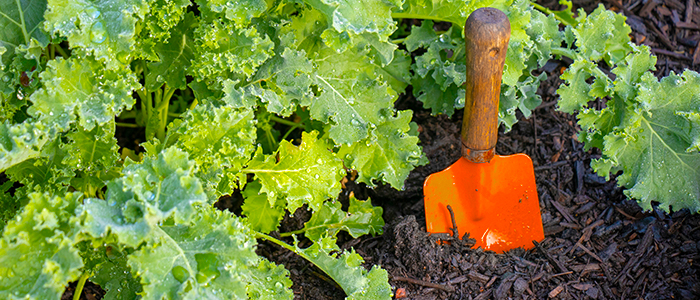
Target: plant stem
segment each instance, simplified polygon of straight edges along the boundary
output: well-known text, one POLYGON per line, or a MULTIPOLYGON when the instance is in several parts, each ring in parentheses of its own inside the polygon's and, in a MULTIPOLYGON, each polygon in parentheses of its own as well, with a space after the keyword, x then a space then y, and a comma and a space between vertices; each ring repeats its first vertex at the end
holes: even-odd
POLYGON ((266 137, 270 143, 273 149, 277 149, 279 146, 278 142, 275 140, 270 129, 262 129, 265 131, 266 135, 266 137))
POLYGON ((281 140, 285 140, 288 136, 292 132, 297 128, 295 127, 290 127, 288 131, 285 133, 281 139, 281 140))
POLYGON ((88 273, 83 273, 79 280, 74 292, 73 299, 74 300, 79 300, 83 289, 86 282, 88 278, 92 276, 92 274, 88 273))
POLYGON ((305 253, 296 251, 296 248, 286 243, 271 236, 256 231, 255 234, 255 238, 261 238, 267 240, 295 253, 308 261, 313 263, 313 262, 310 257, 308 257, 305 253))
POLYGON ((59 45, 57 43, 54 47, 55 51, 56 51, 64 58, 68 58, 69 56, 65 50, 59 45))
POLYGON ((298 123, 294 122, 272 115, 270 115, 270 120, 274 121, 274 122, 297 128, 300 128, 304 126, 303 124, 298 123))
MULTIPOLYGON (((22 6, 20 2, 20 0, 15 0, 15 1, 17 8, 18 13, 19 11, 20 22, 19 26, 22 32, 24 38, 25 44, 25 45, 29 45, 30 43, 30 37, 26 29, 26 25, 23 11, 22 6)), ((10 29, 5 29, 8 30, 10 29)))
POLYGON ((140 127, 136 124, 128 123, 119 122, 115 122, 116 124, 116 126, 123 127, 133 128, 137 128, 140 127))
MULTIPOLYGON (((425 20, 425 19, 442 22, 448 22, 452 23, 451 21, 446 19, 440 18, 436 16, 426 15, 417 14, 405 13, 392 13, 392 18, 397 19, 421 19, 425 20)), ((453 23, 461 28, 464 25, 460 25, 456 23, 453 23)))
MULTIPOLYGON (((553 47, 550 52, 554 55, 564 56, 570 58, 575 61, 580 59, 584 59, 586 58, 582 58, 579 54, 572 50, 560 47, 553 47)), ((609 80, 610 80, 610 77, 606 74, 599 68, 595 66, 592 70, 593 75, 597 78, 605 78, 609 80)))
POLYGON ((295 231, 280 233, 281 238, 282 237, 288 237, 290 236, 304 233, 307 230, 305 229, 300 229, 295 231))

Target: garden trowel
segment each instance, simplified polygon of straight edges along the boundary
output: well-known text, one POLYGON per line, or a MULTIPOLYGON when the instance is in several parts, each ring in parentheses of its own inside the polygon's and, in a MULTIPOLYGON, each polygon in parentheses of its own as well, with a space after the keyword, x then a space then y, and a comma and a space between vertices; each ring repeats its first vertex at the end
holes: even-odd
POLYGON ((494 153, 498 131, 498 110, 502 74, 510 33, 510 24, 505 14, 499 10, 486 7, 474 11, 466 21, 465 29, 466 63, 466 87, 464 115, 461 133, 462 157, 447 169, 429 176, 424 183, 424 197, 427 231, 431 233, 467 233, 476 240, 475 247, 501 252, 520 247, 533 248, 533 241, 542 241, 544 236, 532 161, 526 154, 499 156, 494 153))

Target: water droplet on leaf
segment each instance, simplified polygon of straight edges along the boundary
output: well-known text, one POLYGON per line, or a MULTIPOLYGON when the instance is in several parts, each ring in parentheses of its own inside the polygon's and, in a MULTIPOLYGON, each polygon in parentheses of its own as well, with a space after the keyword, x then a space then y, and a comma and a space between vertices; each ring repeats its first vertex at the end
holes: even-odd
POLYGON ((103 23, 99 21, 97 21, 91 26, 90 33, 91 41, 98 44, 104 42, 106 39, 106 32, 103 23))

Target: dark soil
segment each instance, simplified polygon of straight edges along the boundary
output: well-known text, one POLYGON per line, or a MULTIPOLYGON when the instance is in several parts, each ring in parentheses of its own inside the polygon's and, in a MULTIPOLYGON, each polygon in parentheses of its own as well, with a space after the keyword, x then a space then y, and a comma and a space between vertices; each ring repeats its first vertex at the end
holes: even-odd
MULTIPOLYGON (((559 72, 568 62, 552 61, 545 68, 550 75, 537 92, 544 100, 529 119, 521 118, 509 133, 500 133, 497 154, 527 153, 533 160, 546 238, 533 250, 516 249, 503 254, 468 248, 458 243, 439 245, 425 232, 422 185, 426 177, 447 167, 459 158, 461 110, 452 117, 430 115, 413 97, 403 95, 396 104, 397 108, 414 110, 414 121, 419 125, 421 144, 430 164, 414 169, 406 181, 404 191, 397 191, 383 185, 373 190, 348 180, 340 198, 345 202, 351 192, 361 199, 371 198, 373 204, 384 207, 384 219, 387 223, 381 236, 352 239, 341 233, 339 243, 343 249, 353 249, 363 256, 368 267, 377 263, 387 270, 397 298, 416 299, 537 299, 550 298, 573 299, 700 299, 700 268, 696 262, 700 259, 700 214, 692 215, 686 210, 668 214, 658 210, 643 212, 633 200, 628 200, 612 178, 609 182, 594 174, 589 166, 591 160, 601 156, 598 150, 585 151, 577 139, 578 128, 575 117, 556 111, 556 90, 560 84, 559 72)), ((658 57, 656 74, 660 76, 689 69, 700 71, 700 0, 604 0, 605 7, 625 14, 633 31, 632 36, 635 43, 648 45, 658 57)), ((321 271, 300 257, 275 245, 262 242, 258 252, 290 270, 297 299, 344 299, 345 293, 321 271)), ((302 208, 291 218, 285 217, 281 231, 299 230, 310 216, 302 208)), ((219 201, 219 207, 233 209, 240 204, 240 194, 219 201)), ((82 299, 101 299, 100 289, 88 283, 82 299)), ((575 1, 575 9, 581 7, 590 13, 600 1, 575 1)), ((545 0, 538 3, 553 9, 561 9, 556 0, 545 0)))

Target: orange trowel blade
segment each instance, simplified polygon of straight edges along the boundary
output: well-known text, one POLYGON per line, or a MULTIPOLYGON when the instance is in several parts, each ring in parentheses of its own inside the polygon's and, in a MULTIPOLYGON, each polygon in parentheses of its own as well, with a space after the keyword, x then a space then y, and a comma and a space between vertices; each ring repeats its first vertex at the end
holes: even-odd
POLYGON ((424 196, 427 231, 431 233, 451 233, 452 221, 447 205, 452 208, 459 235, 469 233, 471 238, 476 239, 475 247, 481 247, 486 250, 501 252, 520 247, 528 249, 533 247, 533 240, 540 241, 544 239, 543 229, 532 161, 526 154, 516 154, 508 156, 495 155, 489 163, 474 163, 462 157, 447 169, 429 176, 424 183, 424 196))

